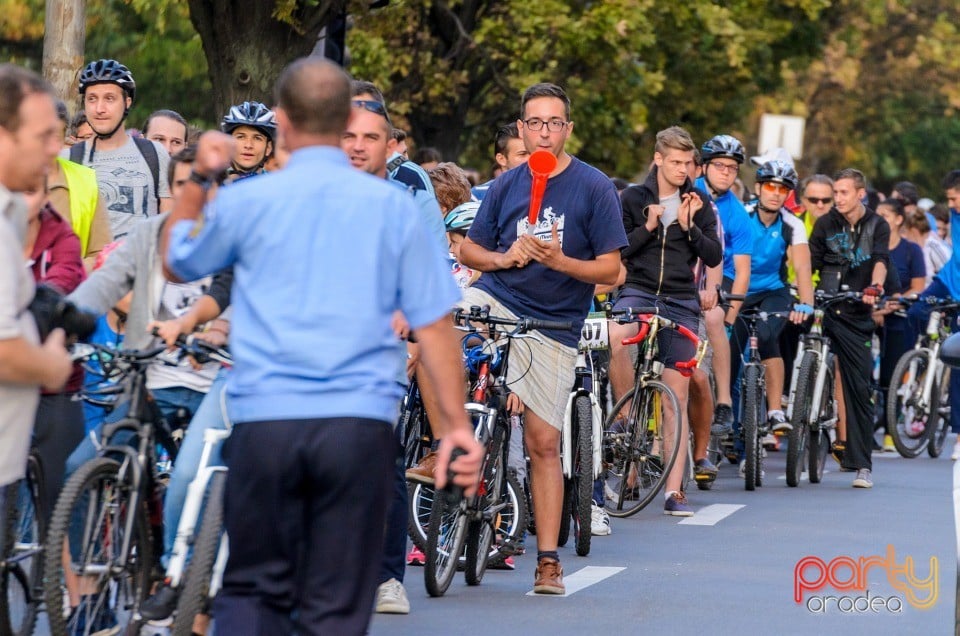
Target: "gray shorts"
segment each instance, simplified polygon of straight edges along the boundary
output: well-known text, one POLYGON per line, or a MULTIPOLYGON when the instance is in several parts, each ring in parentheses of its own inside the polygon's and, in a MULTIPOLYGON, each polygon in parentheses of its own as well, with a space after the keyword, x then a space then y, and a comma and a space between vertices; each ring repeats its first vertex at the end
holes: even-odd
MULTIPOLYGON (((519 339, 512 344, 509 365, 507 371, 507 388, 518 396, 525 406, 556 429, 561 430, 565 414, 567 401, 575 380, 574 370, 577 352, 576 348, 567 346, 547 337, 538 331, 533 331, 540 341, 531 338, 519 339)), ((471 287, 464 290, 464 296, 458 306, 467 310, 470 306, 489 306, 491 315, 508 318, 518 317, 493 297, 480 289, 471 287)))

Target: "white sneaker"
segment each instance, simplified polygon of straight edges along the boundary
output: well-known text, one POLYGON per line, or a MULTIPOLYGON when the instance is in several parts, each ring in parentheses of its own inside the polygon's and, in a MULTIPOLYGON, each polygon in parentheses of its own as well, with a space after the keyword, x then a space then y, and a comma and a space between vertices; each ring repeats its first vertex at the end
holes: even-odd
POLYGON ((958 437, 958 440, 954 447, 954 449, 951 455, 951 459, 955 461, 960 459, 960 437, 958 437))
POLYGON ((382 583, 377 589, 375 609, 375 613, 398 614, 409 614, 410 610, 410 604, 404 588, 403 584, 394 578, 382 583))
POLYGON ((612 534, 609 517, 604 509, 592 502, 591 517, 591 534, 594 536, 608 536, 612 534))

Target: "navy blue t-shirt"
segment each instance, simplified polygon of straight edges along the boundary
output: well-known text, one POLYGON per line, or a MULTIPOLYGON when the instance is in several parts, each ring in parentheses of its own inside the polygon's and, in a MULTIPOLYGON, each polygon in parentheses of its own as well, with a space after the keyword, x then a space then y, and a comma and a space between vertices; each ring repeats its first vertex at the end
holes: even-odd
POLYGON ((926 268, 922 248, 918 245, 905 239, 901 239, 897 246, 890 251, 889 256, 892 263, 896 269, 899 277, 900 288, 895 290, 888 290, 888 293, 902 293, 909 289, 912 278, 926 278, 926 268))
MULTIPOLYGON (((623 226, 620 200, 612 183, 602 172, 573 157, 571 163, 563 172, 548 180, 535 232, 539 239, 550 241, 553 222, 558 222, 558 234, 565 256, 588 261, 626 246, 627 240, 623 226)), ((577 347, 583 322, 590 307, 595 285, 582 282, 533 261, 524 267, 484 273, 474 285, 495 297, 515 314, 544 320, 571 321, 574 327, 569 331, 546 331, 546 335, 568 346, 577 347)), ((487 250, 504 253, 528 228, 528 212, 532 179, 525 163, 501 175, 493 183, 484 198, 467 237, 487 250)))

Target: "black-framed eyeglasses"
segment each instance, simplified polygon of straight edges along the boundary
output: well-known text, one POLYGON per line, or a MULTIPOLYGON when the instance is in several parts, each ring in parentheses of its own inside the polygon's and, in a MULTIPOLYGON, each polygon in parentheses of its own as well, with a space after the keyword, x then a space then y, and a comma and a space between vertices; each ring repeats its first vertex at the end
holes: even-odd
POLYGON ((548 131, 556 133, 562 131, 567 126, 569 122, 558 119, 552 119, 547 121, 537 118, 531 118, 522 122, 530 130, 534 132, 540 131, 546 124, 548 131))
POLYGON ((807 196, 809 197, 805 197, 807 201, 811 203, 816 205, 818 204, 822 204, 826 205, 831 204, 833 200, 832 197, 825 197, 821 198, 817 197, 811 197, 807 196))
POLYGON ((392 125, 388 112, 384 104, 380 102, 372 100, 351 100, 352 106, 361 108, 378 115, 382 116, 392 125))
POLYGON ((708 164, 709 165, 714 167, 714 168, 722 173, 729 174, 738 174, 740 170, 740 164, 726 164, 713 161, 708 164))

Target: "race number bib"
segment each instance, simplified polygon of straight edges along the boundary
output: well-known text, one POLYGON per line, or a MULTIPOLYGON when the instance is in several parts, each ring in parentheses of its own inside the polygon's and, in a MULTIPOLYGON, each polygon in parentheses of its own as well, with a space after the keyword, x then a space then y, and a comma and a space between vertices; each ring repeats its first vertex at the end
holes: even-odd
POLYGON ((581 334, 579 345, 580 350, 584 351, 597 350, 605 350, 609 349, 609 343, 608 322, 605 314, 601 313, 590 313, 584 323, 581 334))

